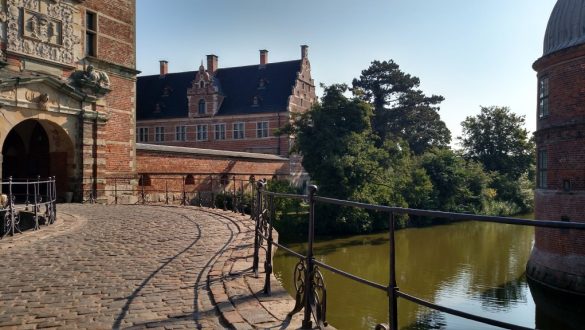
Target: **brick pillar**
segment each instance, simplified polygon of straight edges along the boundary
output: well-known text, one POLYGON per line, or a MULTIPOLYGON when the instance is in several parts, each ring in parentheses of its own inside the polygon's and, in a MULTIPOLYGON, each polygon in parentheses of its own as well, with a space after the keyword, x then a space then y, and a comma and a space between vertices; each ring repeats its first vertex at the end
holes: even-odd
POLYGON ((105 187, 105 167, 106 163, 104 158, 105 152, 105 144, 103 128, 106 120, 102 113, 95 111, 84 111, 81 116, 81 124, 80 122, 81 134, 81 174, 82 178, 81 181, 80 196, 75 196, 84 200, 88 200, 90 192, 98 193, 94 197, 99 201, 105 201, 105 194, 103 190, 105 187))

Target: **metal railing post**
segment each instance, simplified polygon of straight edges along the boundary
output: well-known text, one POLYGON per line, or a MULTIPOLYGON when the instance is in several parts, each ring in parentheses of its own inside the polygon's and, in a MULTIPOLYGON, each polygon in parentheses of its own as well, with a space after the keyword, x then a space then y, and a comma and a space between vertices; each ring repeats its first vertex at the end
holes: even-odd
POLYGON ((38 216, 39 207, 38 202, 39 204, 38 195, 40 193, 39 188, 39 181, 41 181, 37 179, 36 183, 33 183, 34 199, 34 204, 33 206, 34 210, 35 230, 37 230, 39 229, 39 225, 38 216))
POLYGON ((182 183, 183 193, 181 205, 186 206, 188 205, 187 200, 186 190, 185 183, 187 177, 185 176, 182 177, 183 182, 182 183))
POLYGON ((312 277, 314 270, 314 256, 313 251, 314 235, 315 213, 315 203, 314 198, 318 188, 314 184, 309 187, 309 217, 308 240, 308 244, 306 260, 307 266, 305 270, 305 290, 304 292, 305 296, 304 317, 302 323, 302 328, 307 329, 312 329, 311 312, 311 305, 313 301, 313 282, 312 277))
POLYGON ((260 242, 260 219, 262 215, 262 196, 264 184, 261 180, 256 183, 257 189, 256 204, 256 208, 257 206, 255 221, 255 234, 254 247, 253 264, 253 268, 256 278, 258 275, 259 254, 260 242))
POLYGON ((145 183, 145 178, 144 174, 141 174, 141 191, 142 203, 144 206, 146 202, 145 193, 145 187, 146 181, 145 183))
POLYGON ((273 222, 275 214, 275 210, 274 197, 272 194, 269 198, 269 208, 268 229, 267 249, 266 254, 265 265, 265 280, 264 293, 270 296, 271 292, 271 285, 270 278, 273 270, 272 263, 272 251, 273 237, 272 233, 273 229, 273 222))
POLYGON ((52 222, 54 223, 56 220, 57 214, 57 210, 56 206, 57 202, 56 180, 56 176, 53 176, 52 185, 52 199, 53 197, 52 204, 52 213, 53 211, 52 218, 53 216, 52 222))
POLYGON ((15 232, 15 219, 14 210, 13 189, 12 191, 13 179, 11 175, 9 178, 9 194, 8 198, 9 208, 9 212, 11 224, 10 230, 11 232, 11 236, 14 236, 15 232))
POLYGON ((398 298, 397 294, 399 290, 396 279, 396 254, 395 231, 395 222, 394 213, 390 213, 389 224, 389 247, 390 251, 389 270, 389 284, 388 288, 389 306, 389 322, 391 330, 398 330, 398 298))
POLYGON ((168 190, 168 182, 166 178, 164 179, 165 183, 165 203, 167 206, 169 201, 168 190))
POLYGON ((215 209, 216 207, 215 203, 214 188, 213 182, 213 178, 210 174, 211 190, 211 200, 212 208, 215 209))
POLYGON ((114 185, 115 201, 116 206, 118 203, 117 188, 117 180, 118 179, 114 178, 114 185))

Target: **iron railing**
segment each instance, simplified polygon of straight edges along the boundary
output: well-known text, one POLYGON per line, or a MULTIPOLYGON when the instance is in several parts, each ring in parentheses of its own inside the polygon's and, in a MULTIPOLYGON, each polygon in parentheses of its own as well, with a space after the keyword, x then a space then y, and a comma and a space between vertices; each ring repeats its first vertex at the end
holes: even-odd
MULTIPOLYGON (((123 198, 131 196, 137 199, 131 204, 166 204, 195 205, 213 208, 221 208, 243 214, 253 208, 255 176, 251 174, 248 179, 238 179, 236 175, 214 174, 201 175, 197 174, 159 175, 149 173, 131 177, 106 177, 107 185, 100 189, 95 185, 83 191, 83 203, 97 203, 101 197, 106 204, 127 204, 129 199, 123 201, 123 198)), ((248 177, 247 175, 239 175, 239 177, 248 177)))
POLYGON ((0 191, 2 192, 0 200, 0 219, 2 223, 2 238, 10 235, 14 236, 16 232, 21 233, 20 222, 24 213, 30 213, 34 221, 33 226, 34 231, 40 229, 40 219, 44 220, 44 224, 47 225, 54 223, 56 219, 56 204, 57 198, 55 177, 50 177, 46 179, 42 179, 38 176, 35 180, 27 179, 14 179, 10 176, 7 181, 0 181, 0 191))
POLYGON ((310 186, 308 195, 294 195, 277 193, 266 191, 264 182, 258 182, 256 186, 256 209, 253 215, 255 222, 255 231, 253 269, 257 277, 259 270, 260 249, 264 250, 266 254, 264 265, 265 275, 264 293, 270 295, 271 291, 270 277, 272 273, 272 247, 275 246, 300 259, 294 268, 295 306, 289 316, 304 310, 302 328, 311 329, 314 321, 317 327, 321 329, 327 326, 326 316, 327 294, 324 278, 319 267, 354 281, 384 292, 388 295, 389 308, 388 313, 388 324, 377 324, 376 329, 387 329, 398 330, 398 297, 425 307, 467 319, 506 329, 532 329, 464 312, 430 302, 400 290, 396 278, 396 268, 395 215, 409 215, 456 220, 468 220, 548 228, 585 230, 585 223, 578 223, 521 219, 423 210, 375 205, 317 196, 317 186, 310 186), (376 283, 336 268, 314 259, 313 244, 315 240, 315 203, 331 204, 343 207, 351 207, 380 212, 388 213, 389 241, 389 281, 387 285, 376 283), (298 253, 274 241, 272 232, 275 218, 275 198, 287 198, 305 201, 309 204, 308 243, 306 255, 298 253))

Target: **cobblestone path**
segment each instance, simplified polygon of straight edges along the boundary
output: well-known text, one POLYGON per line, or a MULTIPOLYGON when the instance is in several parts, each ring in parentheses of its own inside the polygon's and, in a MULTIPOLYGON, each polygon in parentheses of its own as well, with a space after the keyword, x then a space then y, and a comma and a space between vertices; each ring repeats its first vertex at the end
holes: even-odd
POLYGON ((210 269, 219 256, 237 234, 238 228, 225 217, 191 208, 139 206, 59 205, 59 221, 54 228, 48 227, 34 233, 0 241, 0 328, 31 329, 45 328, 88 329, 146 328, 175 329, 190 328, 219 329, 224 328, 211 301, 206 281, 210 269))

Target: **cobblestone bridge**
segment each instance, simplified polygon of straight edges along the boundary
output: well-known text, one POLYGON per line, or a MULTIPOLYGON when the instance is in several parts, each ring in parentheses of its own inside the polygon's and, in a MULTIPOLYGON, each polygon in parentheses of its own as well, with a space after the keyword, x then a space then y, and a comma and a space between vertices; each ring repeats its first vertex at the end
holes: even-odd
POLYGON ((197 208, 146 206, 59 205, 58 221, 55 225, 0 241, 0 328, 30 329, 55 328, 116 329, 120 328, 203 329, 298 328, 300 314, 291 320, 285 319, 286 313, 294 307, 294 302, 278 284, 274 284, 272 297, 262 295, 263 275, 256 279, 251 272, 253 223, 249 218, 222 211, 197 208))

